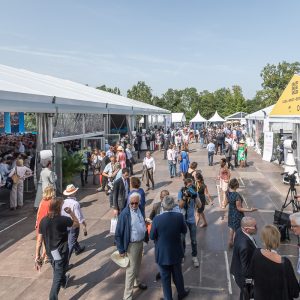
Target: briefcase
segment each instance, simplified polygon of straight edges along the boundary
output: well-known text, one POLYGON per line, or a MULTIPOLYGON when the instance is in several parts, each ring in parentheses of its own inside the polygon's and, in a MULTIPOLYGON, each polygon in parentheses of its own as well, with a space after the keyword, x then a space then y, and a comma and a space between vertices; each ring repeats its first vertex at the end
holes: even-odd
POLYGON ((274 224, 277 225, 286 225, 289 229, 291 225, 289 217, 291 215, 282 211, 276 210, 275 209, 274 216, 274 224))

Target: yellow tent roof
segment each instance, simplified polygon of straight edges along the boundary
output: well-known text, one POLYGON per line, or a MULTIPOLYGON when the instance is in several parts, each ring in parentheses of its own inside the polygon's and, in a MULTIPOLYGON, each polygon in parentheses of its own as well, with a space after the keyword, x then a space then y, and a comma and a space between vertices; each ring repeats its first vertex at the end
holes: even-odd
POLYGON ((283 92, 270 114, 270 117, 298 117, 299 119, 300 113, 300 76, 296 74, 292 78, 283 92))

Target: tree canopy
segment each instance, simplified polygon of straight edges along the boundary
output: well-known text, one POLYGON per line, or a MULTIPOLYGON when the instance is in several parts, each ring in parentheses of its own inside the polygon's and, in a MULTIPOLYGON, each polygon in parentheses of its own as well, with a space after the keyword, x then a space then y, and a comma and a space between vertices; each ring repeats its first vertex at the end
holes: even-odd
MULTIPOLYGON (((294 74, 300 72, 300 62, 289 63, 284 61, 276 65, 272 64, 267 64, 262 70, 260 74, 262 81, 262 89, 256 92, 256 95, 251 99, 246 99, 243 94, 242 88, 236 84, 230 88, 226 87, 220 88, 214 91, 203 90, 199 91, 194 87, 188 87, 184 89, 174 89, 170 88, 164 93, 160 97, 152 94, 152 89, 143 81, 138 81, 132 88, 127 91, 127 97, 164 108, 174 112, 184 112, 188 120, 194 117, 198 110, 204 118, 210 118, 214 113, 217 110, 222 117, 225 117, 236 112, 242 112, 251 113, 270 105, 276 103, 286 86, 294 74)), ((96 88, 120 95, 120 91, 117 87, 113 88, 109 88, 104 85, 96 88)))

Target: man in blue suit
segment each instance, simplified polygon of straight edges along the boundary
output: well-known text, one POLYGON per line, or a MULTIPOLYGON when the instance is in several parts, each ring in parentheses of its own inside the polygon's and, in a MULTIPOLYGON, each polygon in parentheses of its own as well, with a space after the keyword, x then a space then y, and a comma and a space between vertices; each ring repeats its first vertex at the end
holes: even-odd
POLYGON ((182 259, 184 255, 181 238, 181 234, 186 234, 187 228, 182 214, 177 212, 172 211, 175 206, 174 198, 170 196, 166 196, 162 201, 163 213, 156 216, 153 220, 152 226, 150 234, 150 238, 155 241, 155 258, 160 270, 164 296, 164 300, 172 300, 171 277, 172 277, 178 293, 178 299, 180 300, 185 298, 189 293, 189 289, 185 289, 181 266, 182 259))

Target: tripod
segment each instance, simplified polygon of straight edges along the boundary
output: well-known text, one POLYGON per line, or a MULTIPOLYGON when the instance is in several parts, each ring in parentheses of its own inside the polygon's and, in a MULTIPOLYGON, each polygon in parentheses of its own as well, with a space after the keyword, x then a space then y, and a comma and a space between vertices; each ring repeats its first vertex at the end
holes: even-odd
POLYGON ((295 186, 296 185, 290 184, 290 187, 287 194, 284 204, 282 206, 281 211, 282 211, 291 204, 292 206, 293 213, 298 212, 300 209, 297 199, 298 199, 297 192, 295 186), (290 195, 290 199, 289 197, 290 195))

